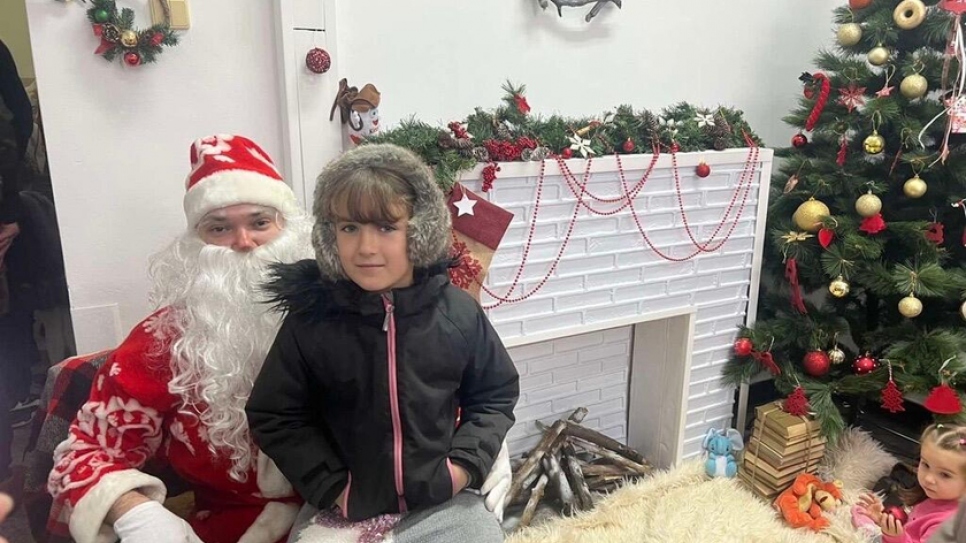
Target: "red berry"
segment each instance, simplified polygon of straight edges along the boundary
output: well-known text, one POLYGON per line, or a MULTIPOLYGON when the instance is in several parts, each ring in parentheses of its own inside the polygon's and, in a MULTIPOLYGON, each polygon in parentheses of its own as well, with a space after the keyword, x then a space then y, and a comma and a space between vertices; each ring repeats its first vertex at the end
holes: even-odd
POLYGON ((573 154, 572 150, 568 147, 567 147, 562 150, 560 154, 562 158, 567 159, 571 158, 573 154))
POLYGON ((752 352, 753 348, 753 344, 750 338, 740 338, 735 341, 734 348, 735 354, 738 356, 749 356, 752 352))
POLYGON ((707 177, 711 172, 711 167, 707 164, 705 162, 701 162, 696 166, 695 171, 696 175, 701 178, 707 177))
POLYGON ((628 153, 632 153, 635 149, 636 146, 634 142, 631 138, 627 138, 627 140, 622 144, 622 148, 624 152, 628 153))
POLYGON ((139 54, 135 52, 129 52, 124 55, 124 60, 128 65, 133 66, 138 66, 141 62, 141 58, 139 54))
POLYGON ((793 146, 797 148, 801 148, 807 145, 808 141, 807 137, 803 133, 798 133, 793 137, 791 142, 793 146))

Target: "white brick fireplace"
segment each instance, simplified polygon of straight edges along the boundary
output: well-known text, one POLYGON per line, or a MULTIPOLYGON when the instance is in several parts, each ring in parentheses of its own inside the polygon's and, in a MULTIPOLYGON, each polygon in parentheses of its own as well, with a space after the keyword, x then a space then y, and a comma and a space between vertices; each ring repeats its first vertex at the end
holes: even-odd
MULTIPOLYGON (((741 217, 727 242, 718 249, 681 262, 667 261, 646 245, 629 209, 601 217, 581 208, 567 248, 556 269, 541 290, 528 299, 488 310, 489 316, 510 351, 521 375, 521 396, 516 411, 517 423, 508 436, 514 455, 532 447, 540 437, 537 421, 548 423, 582 405, 590 409, 585 424, 640 449, 656 464, 664 467, 700 452, 700 440, 709 427, 729 427, 735 390, 719 384, 720 367, 727 361, 738 326, 749 318, 749 300, 756 300, 772 150, 760 149, 754 175, 744 185, 749 192, 741 217)), ((703 244, 718 227, 739 186, 749 149, 677 155, 683 209, 697 241, 703 244), (695 177, 694 168, 702 159, 713 168, 710 177, 695 177)), ((492 263, 486 285, 499 295, 506 292, 520 266, 535 202, 539 170, 538 163, 503 163, 492 191, 481 192, 479 167, 461 180, 470 189, 514 213, 514 219, 492 263)), ((696 251, 682 222, 670 155, 662 155, 634 203, 640 222, 654 246, 672 258, 682 258, 696 251)), ((566 234, 577 201, 554 160, 548 161, 537 224, 522 281, 523 292, 531 292, 548 272, 566 234)), ((594 158, 587 189, 598 197, 613 198, 623 195, 615 157, 594 158)), ((651 162, 651 155, 630 155, 621 157, 628 187, 635 185, 651 162)), ((741 193, 715 240, 720 242, 731 227, 743 198, 741 193)), ((586 161, 574 158, 566 162, 578 181, 582 179, 586 161)), ((594 208, 606 211, 620 206, 587 200, 594 208)), ((485 306, 495 301, 484 292, 481 300, 485 306)))

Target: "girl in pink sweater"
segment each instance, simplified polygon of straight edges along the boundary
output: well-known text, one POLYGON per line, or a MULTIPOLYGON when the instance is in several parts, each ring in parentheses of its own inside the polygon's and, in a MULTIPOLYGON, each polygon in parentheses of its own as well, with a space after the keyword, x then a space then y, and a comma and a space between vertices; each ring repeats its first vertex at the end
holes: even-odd
POLYGON ((865 495, 853 512, 853 522, 858 527, 874 523, 881 530, 883 543, 925 543, 943 522, 955 514, 960 500, 966 495, 966 427, 947 423, 941 423, 928 426, 920 438, 921 447, 920 460, 917 472, 917 484, 902 496, 904 503, 912 508, 905 523, 885 509, 881 500, 874 495, 865 495))

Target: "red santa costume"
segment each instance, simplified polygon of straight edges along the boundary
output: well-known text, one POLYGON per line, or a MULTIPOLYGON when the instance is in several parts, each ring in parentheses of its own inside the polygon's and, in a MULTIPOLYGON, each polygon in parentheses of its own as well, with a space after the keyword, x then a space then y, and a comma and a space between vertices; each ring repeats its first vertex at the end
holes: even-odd
POLYGON ((91 394, 71 426, 68 438, 57 448, 48 488, 55 500, 54 509, 69 518, 70 533, 77 543, 114 542, 119 537, 104 520, 119 498, 133 490, 161 503, 167 497, 164 483, 141 470, 149 460, 167 464, 193 487, 196 507, 187 522, 204 543, 271 543, 285 540, 299 505, 292 488, 269 459, 253 446, 243 407, 279 324, 278 316, 262 304, 258 286, 266 277, 268 264, 311 258, 310 224, 270 159, 256 144, 241 136, 216 136, 196 141, 191 148, 192 171, 188 178, 184 205, 188 223, 188 231, 154 259, 150 270, 156 283, 152 296, 160 309, 136 326, 96 375, 91 394), (283 231, 271 242, 245 253, 203 243, 194 229, 206 212, 238 204, 252 204, 274 208, 284 220, 283 231))

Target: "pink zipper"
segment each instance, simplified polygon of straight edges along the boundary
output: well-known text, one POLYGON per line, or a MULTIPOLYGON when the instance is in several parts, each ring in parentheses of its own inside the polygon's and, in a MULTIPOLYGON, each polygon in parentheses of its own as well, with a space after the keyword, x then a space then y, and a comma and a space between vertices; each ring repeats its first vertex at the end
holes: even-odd
POLYGON ((383 329, 387 334, 388 375, 389 379, 390 404, 393 429, 394 473, 399 512, 407 512, 407 507, 404 495, 402 451, 402 428, 399 407, 396 350, 396 329, 393 311, 394 307, 391 298, 387 295, 383 295, 384 306, 386 313, 383 329))

